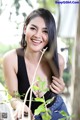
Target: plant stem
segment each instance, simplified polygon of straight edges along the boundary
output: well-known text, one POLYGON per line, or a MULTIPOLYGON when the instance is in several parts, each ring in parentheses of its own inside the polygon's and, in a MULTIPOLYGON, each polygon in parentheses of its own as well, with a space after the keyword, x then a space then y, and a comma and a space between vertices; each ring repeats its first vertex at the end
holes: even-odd
MULTIPOLYGON (((32 99, 31 101, 32 95, 32 86, 33 86, 35 82, 34 83, 36 75, 39 65, 44 54, 47 48, 45 48, 45 50, 44 48, 42 52, 41 50, 42 54, 41 55, 38 63, 34 73, 32 83, 27 92, 26 93, 24 100, 22 112, 22 120, 23 120, 24 116, 24 108, 25 104, 29 91, 30 91, 30 96, 29 109, 31 109, 31 103, 32 99), (29 90, 31 89, 31 91, 29 90)), ((28 120, 31 120, 31 115, 29 110, 29 113, 28 120)))

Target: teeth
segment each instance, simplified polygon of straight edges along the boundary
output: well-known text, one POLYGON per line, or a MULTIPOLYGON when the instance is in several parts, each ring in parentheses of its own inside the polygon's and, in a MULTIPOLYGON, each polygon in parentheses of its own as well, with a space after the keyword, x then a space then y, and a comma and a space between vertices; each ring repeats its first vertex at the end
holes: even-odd
POLYGON ((34 41, 32 42, 41 43, 41 41, 36 40, 32 40, 34 41))

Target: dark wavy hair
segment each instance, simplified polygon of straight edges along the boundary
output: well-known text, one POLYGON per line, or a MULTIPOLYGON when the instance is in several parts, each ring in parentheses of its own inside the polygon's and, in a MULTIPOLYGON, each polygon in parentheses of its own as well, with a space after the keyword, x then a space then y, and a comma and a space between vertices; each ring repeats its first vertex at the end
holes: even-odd
MULTIPOLYGON (((53 16, 49 10, 42 8, 38 8, 40 9, 37 9, 33 11, 28 15, 26 20, 25 21, 24 26, 26 25, 27 26, 32 19, 39 16, 40 18, 41 16, 44 20, 48 31, 48 43, 45 47, 49 48, 47 50, 48 53, 50 51, 51 47, 54 47, 53 51, 54 50, 52 58, 54 63, 55 63, 56 67, 58 71, 59 74, 59 65, 58 60, 57 45, 57 39, 56 30, 56 26, 55 21, 53 16)), ((27 46, 27 44, 25 40, 24 28, 23 26, 23 29, 22 38, 20 43, 23 48, 25 49, 27 46)))

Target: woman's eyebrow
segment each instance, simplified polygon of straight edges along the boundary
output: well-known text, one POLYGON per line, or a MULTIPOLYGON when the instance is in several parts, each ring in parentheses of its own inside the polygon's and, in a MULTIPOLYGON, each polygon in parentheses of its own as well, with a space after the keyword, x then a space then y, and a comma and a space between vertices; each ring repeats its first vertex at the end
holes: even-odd
POLYGON ((37 28, 37 26, 33 24, 30 24, 33 26, 37 28))
POLYGON ((45 30, 47 30, 47 27, 44 27, 46 28, 42 28, 45 30))
MULTIPOLYGON (((33 26, 37 28, 38 28, 36 25, 32 24, 31 25, 33 26)), ((47 27, 43 27, 42 29, 47 30, 47 27)))

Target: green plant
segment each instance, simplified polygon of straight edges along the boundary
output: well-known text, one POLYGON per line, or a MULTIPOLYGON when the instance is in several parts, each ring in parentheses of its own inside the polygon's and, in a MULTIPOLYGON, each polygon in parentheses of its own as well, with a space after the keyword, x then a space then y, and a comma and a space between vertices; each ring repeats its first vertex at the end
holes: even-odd
MULTIPOLYGON (((37 115, 42 114, 42 120, 51 120, 51 112, 47 107, 48 103, 49 105, 51 101, 52 102, 54 98, 50 99, 49 98, 46 102, 44 97, 44 96, 41 98, 39 97, 31 100, 38 102, 39 102, 43 103, 36 109, 34 114, 37 115)), ((43 91, 47 92, 49 89, 45 89, 45 84, 47 84, 43 81, 42 81, 40 77, 37 77, 37 81, 39 82, 40 86, 38 87, 35 85, 33 85, 32 89, 35 91, 39 90, 40 92, 43 91)), ((3 100, 0 104, 4 104, 6 102, 11 102, 9 101, 13 98, 12 97, 8 92, 8 89, 6 88, 2 91, 0 91, 0 92, 4 92, 5 94, 6 97, 7 95, 7 99, 3 100)), ((67 115, 67 113, 63 111, 58 112, 65 118, 57 119, 60 120, 69 120, 73 117, 75 116, 70 115, 72 116, 67 115)), ((16 98, 19 98, 21 96, 18 92, 14 91, 16 93, 14 93, 16 98)), ((29 118, 28 120, 30 120, 29 118)))
POLYGON ((65 118, 63 118, 57 120, 71 120, 71 118, 75 117, 73 115, 69 115, 64 111, 60 111, 59 113, 65 118))
MULTIPOLYGON (((36 109, 34 114, 36 115, 40 115, 38 114, 42 113, 42 119, 45 120, 51 120, 51 112, 47 107, 47 105, 55 98, 50 99, 46 101, 45 100, 44 95, 41 99, 40 97, 33 99, 37 102, 41 102, 42 104, 36 109)), ((46 82, 41 80, 41 78, 39 77, 37 77, 37 81, 38 81, 40 86, 38 87, 34 85, 33 88, 34 91, 38 91, 37 90, 40 92, 45 91, 46 92, 50 89, 45 89, 45 86, 46 82)))

